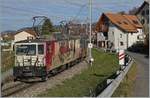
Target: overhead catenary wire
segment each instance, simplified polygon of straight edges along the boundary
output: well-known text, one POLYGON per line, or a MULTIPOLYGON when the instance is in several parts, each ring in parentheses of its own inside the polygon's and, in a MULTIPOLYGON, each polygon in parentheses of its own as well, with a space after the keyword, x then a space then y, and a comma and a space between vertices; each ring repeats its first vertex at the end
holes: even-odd
MULTIPOLYGON (((10 9, 12 10, 16 10, 13 12, 14 11, 9 11, 13 13, 15 12, 16 13, 25 17, 28 15, 32 16, 39 15, 44 15, 50 17, 53 21, 53 19, 58 21, 59 19, 59 21, 62 20, 68 20, 66 21, 74 20, 78 18, 79 19, 79 16, 83 18, 79 20, 83 20, 84 20, 84 16, 86 19, 86 16, 89 14, 85 13, 87 11, 84 11, 84 13, 82 13, 84 9, 86 6, 87 4, 88 6, 88 2, 85 1, 89 1, 87 0, 84 1, 86 2, 81 2, 83 1, 79 2, 79 0, 77 1, 78 0, 73 1, 69 0, 62 0, 62 1, 67 3, 68 5, 69 3, 69 6, 74 6, 79 7, 79 11, 76 13, 69 16, 68 15, 66 16, 63 15, 63 12, 61 12, 61 15, 56 15, 50 14, 47 10, 43 10, 47 8, 43 8, 37 7, 39 8, 33 7, 37 9, 33 9, 29 8, 24 9, 24 7, 27 7, 23 5, 19 5, 20 7, 21 8, 17 8, 17 6, 14 6, 10 4, 4 4, 2 3, 0 4, 1 8, 6 8, 10 10, 10 9), (42 10, 40 13, 40 9, 42 10)), ((93 12, 97 12, 95 13, 100 14, 102 10, 107 11, 112 11, 113 9, 109 7, 102 7, 98 5, 100 5, 107 4, 107 2, 99 3, 95 3, 95 1, 93 0, 93 12)), ((119 6, 127 6, 127 3, 124 2, 128 2, 130 1, 125 1, 122 3, 118 3, 118 1, 114 2, 116 1, 111 2, 115 5, 115 4, 119 6)), ((68 6, 65 6, 60 5, 60 8, 63 8, 61 7, 66 8, 64 7, 68 8, 68 6)), ((7 17, 1 17, 1 19, 7 19, 7 17)), ((19 17, 22 19, 24 18, 19 17)), ((9 13, 8 11, 7 13, 9 13)), ((58 14, 57 12, 56 14, 58 14)), ((3 12, 3 9, 2 10, 3 12)))
MULTIPOLYGON (((85 4, 82 3, 82 4, 81 3, 78 3, 76 1, 71 1, 71 0, 61 0, 71 5, 73 5, 73 6, 78 6, 78 7, 84 6, 85 4)), ((95 3, 93 2, 94 6, 93 6, 93 9, 95 9, 95 10, 100 11, 99 9, 104 9, 105 10, 106 9, 106 10, 112 10, 112 8, 103 8, 101 7, 101 8, 99 8, 99 6, 98 6, 99 3, 95 3), (95 5, 97 5, 96 7, 95 5)), ((30 13, 41 14, 41 13, 32 10, 32 11, 30 9, 23 9, 23 8, 19 8, 19 9, 17 9, 15 8, 17 10, 20 10, 23 11, 23 10, 30 13)), ((114 4, 120 5, 121 7, 122 5, 128 5, 125 2, 128 2, 128 1, 123 2, 123 4, 120 3, 118 3, 118 1, 115 2, 114 0, 113 2, 110 2, 114 4)), ((10 6, 6 6, 6 5, 0 4, 1 7, 6 6, 6 7, 10 7, 10 6)), ((107 2, 105 3, 104 1, 102 4, 107 4, 107 2)), ((14 6, 10 8, 14 9, 14 6)), ((88 4, 87 2, 86 4, 88 4)), ((109 3, 109 2, 108 2, 109 3)), ((101 3, 100 3, 101 4, 101 3)), ((64 7, 64 6, 63 6, 64 7)), ((61 7, 60 7, 61 8, 61 7)), ((43 13, 43 12, 42 13, 43 13)))
MULTIPOLYGON (((13 7, 15 6, 11 7, 13 6, 9 6, 1 4, 0 5, 2 8, 7 8, 11 9, 22 12, 18 14, 24 13, 22 14, 27 15, 34 15, 32 14, 38 15, 36 14, 41 15, 43 15, 41 14, 48 16, 49 16, 49 14, 47 13, 36 11, 28 9, 19 8, 13 7)), ((77 15, 80 14, 81 14, 82 8, 86 7, 87 2, 86 4, 81 4, 73 2, 68 0, 64 0, 66 3, 79 7, 81 8, 79 10, 81 11, 79 11, 76 16, 69 16, 70 18, 74 18, 71 20, 73 20, 80 15, 77 15)), ((57 16, 50 15, 50 16, 51 18, 56 19, 66 19, 62 16, 55 15, 57 16)), ((97 8, 93 8, 97 10, 99 9, 97 8)))
MULTIPOLYGON (((1 7, 13 10, 18 11, 20 12, 17 14, 30 15, 36 15, 34 16, 38 15, 42 15, 49 16, 54 19, 65 19, 65 16, 64 18, 62 14, 62 16, 56 15, 50 15, 47 13, 35 11, 27 9, 19 8, 14 7, 10 6, 8 6, 0 4, 1 7)), ((8 13, 8 12, 7 11, 7 13, 8 13)))
MULTIPOLYGON (((80 7, 85 5, 85 4, 78 3, 72 2, 70 1, 72 0, 62 0, 69 4, 80 7)), ((88 3, 86 3, 87 6, 88 3)))

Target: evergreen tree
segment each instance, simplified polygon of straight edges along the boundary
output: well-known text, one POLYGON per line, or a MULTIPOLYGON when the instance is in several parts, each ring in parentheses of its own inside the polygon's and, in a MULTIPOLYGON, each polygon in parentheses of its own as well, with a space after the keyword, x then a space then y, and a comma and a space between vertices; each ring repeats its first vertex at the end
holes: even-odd
POLYGON ((43 24, 42 27, 42 34, 45 35, 51 35, 52 33, 53 31, 54 33, 54 28, 50 19, 46 19, 43 24))

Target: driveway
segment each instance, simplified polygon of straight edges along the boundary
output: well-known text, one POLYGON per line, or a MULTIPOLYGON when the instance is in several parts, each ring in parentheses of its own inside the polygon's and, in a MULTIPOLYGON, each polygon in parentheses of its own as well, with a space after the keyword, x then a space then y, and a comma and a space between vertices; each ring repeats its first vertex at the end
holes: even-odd
POLYGON ((133 97, 148 97, 149 95, 149 58, 146 58, 146 56, 142 54, 134 53, 130 52, 126 52, 131 56, 132 56, 137 64, 137 70, 138 68, 136 80, 134 86, 133 97))

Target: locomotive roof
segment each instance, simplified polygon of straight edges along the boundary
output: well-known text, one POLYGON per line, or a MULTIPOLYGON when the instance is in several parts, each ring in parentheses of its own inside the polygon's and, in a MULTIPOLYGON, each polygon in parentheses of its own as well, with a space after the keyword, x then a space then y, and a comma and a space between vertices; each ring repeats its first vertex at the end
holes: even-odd
POLYGON ((16 42, 17 43, 41 43, 46 41, 42 39, 32 39, 30 40, 24 40, 16 42))
POLYGON ((80 37, 77 37, 71 36, 67 38, 60 38, 52 40, 48 39, 42 39, 44 38, 38 39, 40 38, 28 40, 24 40, 16 42, 17 43, 42 43, 48 41, 59 41, 71 39, 80 39, 80 37))

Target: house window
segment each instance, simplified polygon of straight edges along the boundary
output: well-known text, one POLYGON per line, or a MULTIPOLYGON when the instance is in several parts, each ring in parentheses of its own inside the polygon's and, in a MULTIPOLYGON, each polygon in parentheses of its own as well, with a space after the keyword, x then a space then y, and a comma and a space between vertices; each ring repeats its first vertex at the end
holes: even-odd
POLYGON ((127 25, 129 24, 125 21, 122 22, 127 25))
POLYGON ((125 44, 122 42, 120 42, 120 46, 123 46, 125 44))
POLYGON ((144 18, 143 20, 142 18, 141 23, 144 24, 145 22, 144 18))
POLYGON ((26 38, 29 40, 33 39, 33 37, 29 36, 26 38))
POLYGON ((120 38, 122 38, 122 34, 120 34, 120 38))
POLYGON ((134 24, 138 24, 138 21, 134 20, 132 20, 134 24))
POLYGON ((138 41, 140 38, 140 36, 137 36, 138 41))
POLYGON ((149 15, 149 10, 147 9, 146 11, 146 15, 149 15))
POLYGON ((121 22, 119 21, 116 22, 119 24, 121 24, 121 22))
POLYGON ((112 30, 112 34, 114 37, 114 32, 112 30))
POLYGON ((142 15, 144 16, 145 15, 145 11, 142 11, 142 15))
POLYGON ((31 37, 27 37, 28 41, 30 38, 31 37))

